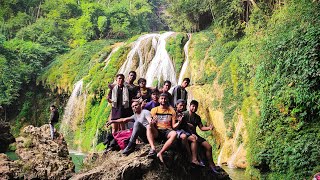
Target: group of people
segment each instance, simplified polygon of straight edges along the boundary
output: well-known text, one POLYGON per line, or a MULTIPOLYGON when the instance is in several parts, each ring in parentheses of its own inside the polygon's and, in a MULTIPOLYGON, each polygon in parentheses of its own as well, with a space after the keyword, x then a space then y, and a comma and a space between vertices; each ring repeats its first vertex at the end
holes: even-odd
POLYGON ((171 87, 171 81, 165 81, 160 89, 154 88, 146 87, 146 79, 142 78, 138 79, 138 85, 135 85, 136 75, 136 71, 131 71, 126 81, 123 74, 116 74, 116 83, 109 85, 110 90, 107 98, 108 102, 112 104, 111 117, 107 123, 107 127, 111 125, 113 133, 122 130, 126 129, 129 122, 134 122, 132 128, 132 133, 128 143, 122 153, 128 155, 134 151, 138 141, 149 143, 151 147, 148 156, 151 157, 158 157, 161 162, 164 162, 163 153, 178 139, 181 143, 186 151, 191 163, 197 165, 204 165, 202 159, 198 155, 198 150, 201 146, 205 151, 204 156, 213 172, 217 173, 217 168, 214 163, 212 157, 212 147, 206 140, 198 135, 195 128, 198 126, 200 130, 205 131, 212 130, 212 125, 208 127, 202 124, 200 116, 196 113, 198 108, 199 104, 195 99, 190 102, 189 110, 186 110, 188 95, 186 88, 190 83, 190 78, 184 78, 182 84, 173 88, 172 95, 169 91, 171 87), (155 145, 155 140, 165 143, 159 152, 157 152, 155 145))

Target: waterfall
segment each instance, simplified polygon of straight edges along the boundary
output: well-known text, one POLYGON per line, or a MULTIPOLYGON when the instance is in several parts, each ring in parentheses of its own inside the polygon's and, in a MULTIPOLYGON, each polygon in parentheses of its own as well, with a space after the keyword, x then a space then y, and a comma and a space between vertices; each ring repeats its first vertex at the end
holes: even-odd
POLYGON ((181 70, 179 77, 178 84, 181 84, 184 77, 183 77, 187 68, 189 61, 189 59, 188 50, 191 38, 191 34, 188 34, 189 39, 185 45, 184 47, 185 59, 184 63, 181 70))
POLYGON ((83 86, 83 81, 82 79, 75 83, 73 90, 65 108, 63 117, 61 123, 59 132, 60 131, 66 137, 68 136, 70 132, 74 130, 77 126, 78 122, 83 122, 84 120, 84 111, 86 98, 86 94, 82 92, 83 86))
POLYGON ((144 62, 145 58, 143 55, 142 50, 144 46, 144 42, 143 44, 142 42, 150 40, 152 41, 152 48, 156 49, 156 45, 157 39, 161 36, 158 34, 147 34, 141 36, 136 40, 132 46, 132 48, 128 54, 126 60, 121 67, 118 72, 124 74, 125 76, 128 75, 131 70, 135 70, 139 76, 139 77, 143 77, 144 75, 144 67, 145 63, 144 62), (134 67, 134 56, 137 55, 138 55, 139 59, 139 65, 138 67, 134 67))
POLYGON ((229 168, 236 168, 236 166, 234 164, 237 156, 242 148, 243 144, 241 144, 237 149, 235 153, 234 152, 228 161, 227 164, 229 168))
POLYGON ((166 38, 167 38, 175 32, 168 32, 161 34, 158 41, 156 53, 149 66, 145 78, 146 76, 147 82, 147 86, 153 86, 154 80, 158 80, 158 84, 162 79, 171 81, 172 85, 173 86, 177 85, 176 75, 175 71, 174 66, 166 50, 166 38))
POLYGON ((155 80, 158 84, 162 80, 170 80, 173 86, 177 85, 176 73, 172 62, 166 49, 166 39, 171 36, 175 32, 168 32, 161 34, 149 34, 143 35, 136 40, 132 46, 132 48, 128 54, 125 61, 117 73, 121 73, 126 76, 129 72, 133 70, 137 72, 138 77, 142 77, 146 78, 147 82, 147 86, 154 86, 155 80), (156 54, 153 57, 153 52, 156 54))

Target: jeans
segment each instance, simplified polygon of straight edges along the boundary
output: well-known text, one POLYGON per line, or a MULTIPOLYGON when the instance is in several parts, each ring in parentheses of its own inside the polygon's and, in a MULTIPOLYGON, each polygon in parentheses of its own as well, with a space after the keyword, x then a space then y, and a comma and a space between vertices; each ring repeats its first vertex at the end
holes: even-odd
POLYGON ((135 121, 134 123, 133 130, 132 134, 130 138, 130 142, 131 142, 135 143, 137 138, 140 137, 143 141, 147 143, 148 141, 147 142, 146 132, 146 128, 143 124, 138 121, 135 121))
POLYGON ((54 124, 53 123, 49 123, 50 127, 50 131, 51 139, 55 138, 54 137, 54 124))

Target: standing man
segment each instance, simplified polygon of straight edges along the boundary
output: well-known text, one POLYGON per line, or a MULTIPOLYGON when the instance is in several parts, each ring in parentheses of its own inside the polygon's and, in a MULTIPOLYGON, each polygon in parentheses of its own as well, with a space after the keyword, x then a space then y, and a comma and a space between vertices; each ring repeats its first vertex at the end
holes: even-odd
MULTIPOLYGON (((110 90, 107 98, 108 102, 112 104, 111 116, 111 120, 114 120, 126 117, 128 117, 128 113, 129 103, 129 93, 128 89, 124 84, 124 75, 122 74, 117 74, 116 77, 116 82, 117 84, 113 86, 109 86, 110 90)), ((125 129, 125 127, 123 123, 119 124, 113 124, 112 127, 112 133, 125 129)))
POLYGON ((160 106, 154 107, 151 111, 152 120, 148 126, 147 131, 147 137, 151 147, 150 151, 148 156, 153 156, 156 154, 156 150, 155 146, 154 141, 155 138, 159 138, 162 140, 166 140, 166 141, 162 148, 157 155, 161 162, 164 162, 162 154, 170 147, 175 140, 177 135, 176 131, 173 130, 172 126, 175 122, 177 119, 175 110, 171 107, 173 106, 169 106, 167 102, 168 100, 167 94, 163 93, 159 96, 159 100, 160 106))
MULTIPOLYGON (((130 104, 132 103, 132 99, 136 97, 137 95, 137 91, 138 93, 139 86, 135 85, 134 82, 136 80, 136 76, 137 76, 135 71, 130 71, 126 82, 124 82, 124 87, 125 85, 128 89, 129 93, 129 100, 130 104)), ((129 116, 133 115, 133 112, 131 108, 128 108, 128 111, 127 116, 129 116)))
POLYGON ((185 88, 190 84, 190 79, 188 78, 184 78, 182 84, 177 86, 173 89, 172 96, 173 96, 173 100, 172 104, 175 105, 176 105, 178 99, 182 99, 185 100, 186 103, 188 98, 188 93, 185 88))
POLYGON ((49 122, 50 128, 50 132, 51 138, 53 141, 54 137, 54 126, 58 121, 59 117, 59 113, 55 105, 51 105, 50 108, 50 113, 51 111, 50 116, 49 122))

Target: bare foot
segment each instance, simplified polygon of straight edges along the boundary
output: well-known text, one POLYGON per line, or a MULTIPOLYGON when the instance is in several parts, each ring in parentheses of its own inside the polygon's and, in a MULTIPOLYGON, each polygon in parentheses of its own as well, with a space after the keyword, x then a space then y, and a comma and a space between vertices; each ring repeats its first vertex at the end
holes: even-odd
POLYGON ((158 153, 157 156, 162 163, 164 163, 164 162, 163 158, 162 153, 158 153))

